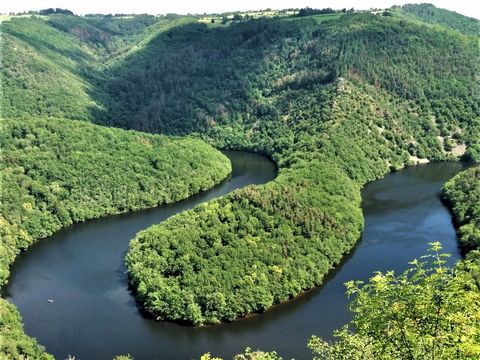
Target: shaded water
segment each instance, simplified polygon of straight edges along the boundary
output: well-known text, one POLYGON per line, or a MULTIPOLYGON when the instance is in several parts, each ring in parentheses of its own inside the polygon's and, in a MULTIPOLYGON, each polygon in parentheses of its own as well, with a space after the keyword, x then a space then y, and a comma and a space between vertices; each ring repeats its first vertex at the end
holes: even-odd
POLYGON ((4 296, 19 307, 28 334, 35 337, 59 360, 70 354, 81 360, 94 359, 110 359, 117 354, 132 354, 136 360, 149 359, 183 359, 198 358, 204 351, 227 358, 247 347, 275 350, 285 358, 305 359, 311 357, 306 345, 308 338, 313 334, 329 337, 334 329, 339 327, 349 320, 344 292, 344 282, 355 279, 367 280, 374 270, 404 269, 409 261, 424 254, 432 241, 441 241, 445 251, 452 254, 450 261, 454 262, 460 258, 454 230, 448 210, 441 203, 438 196, 442 184, 466 166, 460 163, 436 163, 409 168, 387 176, 366 186, 362 193, 365 228, 361 241, 323 285, 290 302, 276 306, 264 314, 235 322, 211 327, 195 328, 164 322, 158 322, 142 317, 129 290, 123 260, 130 240, 138 231, 161 221, 178 212, 248 184, 268 182, 275 177, 275 166, 263 157, 248 153, 228 152, 234 171, 230 179, 210 191, 192 197, 184 201, 148 210, 104 218, 72 226, 33 246, 16 260, 4 296))

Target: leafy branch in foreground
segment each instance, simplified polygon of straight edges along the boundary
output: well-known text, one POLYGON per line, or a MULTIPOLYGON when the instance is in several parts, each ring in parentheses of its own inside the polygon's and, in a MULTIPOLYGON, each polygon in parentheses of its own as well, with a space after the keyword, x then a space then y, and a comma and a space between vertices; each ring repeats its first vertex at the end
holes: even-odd
POLYGON ((350 307, 354 317, 351 323, 335 333, 338 342, 329 343, 314 335, 310 340, 308 346, 313 351, 315 359, 350 359, 477 359, 480 355, 480 295, 479 286, 472 274, 478 273, 479 263, 469 259, 452 269, 445 266, 445 259, 448 255, 440 253, 441 247, 440 243, 431 243, 430 254, 410 263, 411 267, 398 276, 392 271, 384 273, 378 272, 365 284, 359 281, 347 283, 347 294, 354 297, 350 307))
MULTIPOLYGON (((258 350, 254 351, 247 347, 244 353, 235 355, 232 360, 283 360, 275 351, 269 352, 264 352, 258 350)), ((223 360, 220 358, 211 356, 209 352, 201 356, 200 360, 223 360)))
MULTIPOLYGON (((448 360, 479 359, 480 352, 480 252, 476 250, 470 252, 466 260, 460 261, 453 269, 445 265, 446 259, 449 255, 441 253, 442 248, 440 242, 431 243, 430 254, 410 263, 411 267, 398 276, 391 270, 385 273, 377 272, 366 285, 360 281, 347 282, 347 295, 355 297, 349 307, 354 314, 351 324, 335 332, 338 342, 329 343, 313 335, 308 344, 314 355, 314 360, 382 360, 417 359, 448 360)), ((244 353, 235 355, 232 360, 279 360, 283 359, 275 352, 253 351, 248 347, 244 353)), ((207 353, 201 356, 200 360, 223 360, 207 353)))

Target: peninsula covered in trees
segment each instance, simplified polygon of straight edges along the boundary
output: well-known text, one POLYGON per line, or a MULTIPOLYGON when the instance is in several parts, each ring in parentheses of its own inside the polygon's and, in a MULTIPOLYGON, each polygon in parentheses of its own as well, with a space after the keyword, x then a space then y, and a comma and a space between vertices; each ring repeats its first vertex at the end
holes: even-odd
MULTIPOLYGON (((147 80, 134 91, 115 92, 121 99, 144 98, 154 94, 136 121, 126 123, 145 129, 158 129, 179 134, 195 131, 217 146, 251 149, 272 155, 280 166, 279 177, 269 185, 244 189, 175 217, 138 235, 131 245, 127 260, 132 282, 145 309, 157 318, 200 324, 230 321, 253 312, 260 312, 322 282, 324 276, 356 242, 361 232, 360 189, 366 183, 420 159, 454 160, 463 144, 472 144, 464 156, 475 157, 478 135, 478 98, 468 95, 475 91, 476 46, 471 37, 444 29, 438 30, 399 18, 361 13, 345 15, 334 21, 319 22, 311 18, 288 21, 265 20, 211 31, 194 23, 170 31, 131 63, 146 62, 147 80), (168 84, 176 81, 182 94, 182 106, 168 84), (164 46, 169 49, 150 63, 151 53, 164 46), (153 110, 156 106, 172 110, 169 114, 153 110), (217 57, 214 70, 208 58, 217 57), (203 108, 195 94, 202 94, 203 108), (452 90, 452 84, 458 84, 458 92, 452 90), (462 100, 453 100, 463 92, 462 100), (465 49, 455 53, 453 47, 465 49)), ((140 83, 133 74, 118 70, 114 88, 119 90, 123 75, 131 83, 140 83)))

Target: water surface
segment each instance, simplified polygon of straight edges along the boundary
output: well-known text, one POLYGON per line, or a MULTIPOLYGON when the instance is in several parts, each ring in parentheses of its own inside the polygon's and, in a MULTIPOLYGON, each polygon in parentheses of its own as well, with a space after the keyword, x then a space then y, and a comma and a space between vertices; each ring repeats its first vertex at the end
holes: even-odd
POLYGON ((366 186, 362 193, 365 228, 361 241, 321 287, 308 292, 295 300, 275 307, 264 314, 232 323, 200 328, 194 328, 166 322, 157 322, 143 317, 137 309, 134 299, 128 289, 123 260, 130 240, 138 231, 161 221, 178 212, 248 184, 268 182, 275 177, 275 167, 270 161, 258 155, 228 151, 234 170, 232 176, 216 188, 181 202, 148 210, 109 217, 72 226, 33 246, 14 263, 9 285, 5 289, 5 297, 19 307, 28 334, 35 337, 59 360, 70 354, 81 360, 94 359, 111 359, 114 355, 130 353, 136 360, 149 359, 198 359, 201 354, 207 352, 228 358, 248 347, 275 350, 286 359, 293 357, 297 359, 312 358, 305 345, 312 334, 330 338, 333 329, 338 328, 349 320, 344 284, 348 280, 367 280, 375 270, 404 269, 409 261, 426 253, 429 242, 441 241, 445 251, 452 254, 451 263, 460 258, 455 233, 448 210, 443 206, 438 196, 442 184, 466 166, 460 163, 436 163, 409 168, 387 176, 366 186))

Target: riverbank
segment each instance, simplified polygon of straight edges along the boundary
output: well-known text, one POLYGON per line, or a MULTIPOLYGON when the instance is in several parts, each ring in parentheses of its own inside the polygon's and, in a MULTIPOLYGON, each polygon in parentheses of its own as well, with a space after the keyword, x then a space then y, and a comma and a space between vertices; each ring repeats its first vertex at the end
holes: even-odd
MULTIPOLYGON (((365 228, 362 238, 350 254, 326 277, 323 285, 313 289, 299 298, 273 307, 261 315, 211 327, 193 328, 166 322, 156 322, 143 317, 138 311, 134 299, 127 289, 127 279, 122 261, 130 239, 136 232, 189 207, 189 201, 148 210, 104 218, 76 225, 71 229, 65 229, 50 239, 40 242, 20 257, 12 269, 11 283, 7 288, 7 298, 18 306, 23 316, 27 333, 37 337, 59 359, 69 353, 81 358, 110 358, 119 353, 131 353, 136 360, 149 360, 160 354, 164 357, 174 359, 197 358, 206 351, 228 359, 248 346, 265 350, 275 350, 285 358, 308 358, 312 355, 305 345, 312 334, 330 338, 333 330, 349 321, 344 283, 350 280, 367 280, 375 270, 403 270, 410 260, 424 254, 430 242, 443 238, 444 251, 452 253, 451 262, 460 259, 450 215, 438 198, 439 191, 444 182, 463 168, 463 163, 447 162, 426 164, 401 170, 369 184, 362 191, 362 209, 365 220, 365 228), (66 259, 61 258, 64 253, 73 254, 66 259), (74 328, 68 325, 73 322, 79 324, 74 328), (53 298, 54 303, 48 303, 47 298, 53 298), (73 300, 70 294, 74 294, 79 299, 73 300), (82 258, 92 259, 86 264, 82 258)), ((194 196, 195 203, 203 202, 247 184, 266 171, 271 175, 260 182, 270 181, 275 175, 273 163, 261 161, 255 155, 247 154, 245 158, 232 159, 233 168, 232 177, 220 186, 229 186, 223 190, 215 188, 208 193, 194 196)))

